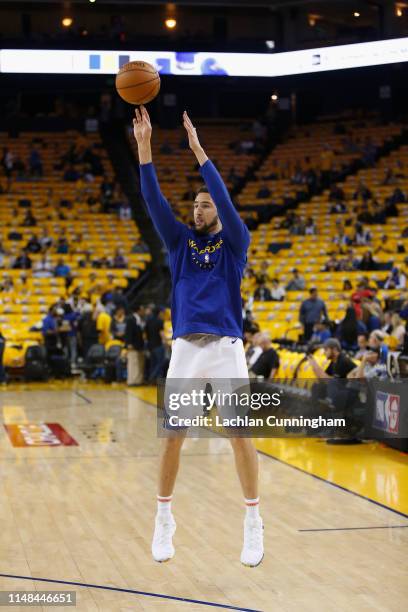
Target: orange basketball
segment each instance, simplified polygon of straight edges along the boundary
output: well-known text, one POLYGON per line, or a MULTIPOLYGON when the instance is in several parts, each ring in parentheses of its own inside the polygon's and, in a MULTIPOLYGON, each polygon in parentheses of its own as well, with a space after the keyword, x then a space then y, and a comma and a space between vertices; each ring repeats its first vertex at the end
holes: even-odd
POLYGON ((160 77, 155 67, 146 62, 140 61, 132 61, 123 65, 116 77, 115 85, 118 93, 125 101, 133 105, 145 104, 151 101, 158 95, 160 88, 160 77))

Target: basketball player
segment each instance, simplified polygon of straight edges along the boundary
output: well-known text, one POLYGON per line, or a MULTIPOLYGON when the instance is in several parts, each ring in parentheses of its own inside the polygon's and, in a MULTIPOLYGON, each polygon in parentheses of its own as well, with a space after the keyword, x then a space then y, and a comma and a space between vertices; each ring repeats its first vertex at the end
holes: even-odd
MULTIPOLYGON (((172 353, 167 378, 201 378, 248 379, 248 373, 242 339, 242 314, 240 286, 250 239, 249 232, 236 211, 220 175, 200 145, 196 130, 186 112, 182 115, 190 147, 197 159, 206 186, 199 189, 194 202, 194 230, 176 220, 168 203, 161 192, 152 161, 151 142, 152 128, 147 110, 142 106, 135 111, 134 132, 138 147, 142 193, 155 227, 168 251, 172 278, 172 316, 173 336, 172 353)), ((244 539, 240 562, 253 567, 260 564, 263 558, 263 521, 259 514, 258 479, 258 457, 252 441, 247 438, 231 437, 234 458, 245 501, 244 539)), ((152 547, 153 558, 160 562, 169 560, 175 553, 172 539, 176 526, 171 510, 172 496, 179 465, 180 452, 185 435, 164 438, 160 461, 157 509, 152 547)))

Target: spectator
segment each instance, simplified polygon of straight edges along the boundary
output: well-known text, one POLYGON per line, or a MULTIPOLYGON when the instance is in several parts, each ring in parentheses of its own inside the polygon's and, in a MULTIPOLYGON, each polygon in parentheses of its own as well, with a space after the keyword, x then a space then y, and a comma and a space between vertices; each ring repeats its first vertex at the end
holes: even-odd
POLYGON ((311 288, 309 292, 310 297, 304 300, 301 305, 299 311, 299 320, 304 329, 304 340, 309 341, 313 333, 314 325, 322 320, 322 318, 328 319, 328 315, 325 303, 318 296, 318 292, 316 288, 311 288))
POLYGON ((384 289, 405 289, 406 285, 406 277, 404 273, 400 271, 398 267, 394 267, 384 283, 384 289))
POLYGON ((41 234, 39 240, 42 250, 45 251, 52 246, 53 242, 53 238, 49 235, 48 230, 45 226, 43 229, 42 227, 41 234))
POLYGON ((259 189, 256 196, 257 199, 269 198, 271 196, 271 192, 267 184, 263 184, 259 189))
POLYGON ((119 210, 119 219, 122 221, 130 220, 132 217, 132 210, 128 199, 126 198, 125 200, 120 203, 119 210))
POLYGON ((77 324, 81 351, 83 358, 85 358, 91 346, 98 343, 98 333, 95 319, 94 319, 92 306, 89 302, 85 302, 82 308, 82 311, 77 324))
POLYGON ((71 271, 70 267, 66 264, 62 258, 60 258, 57 263, 57 264, 54 269, 54 276, 57 277, 69 278, 71 273, 71 271))
POLYGON ((361 198, 364 201, 368 200, 372 198, 372 194, 371 190, 367 187, 363 181, 360 181, 356 190, 353 195, 353 199, 356 200, 361 198))
POLYGON ((118 340, 124 342, 125 338, 126 322, 125 309, 119 305, 114 312, 111 323, 110 330, 112 336, 114 340, 118 340))
POLYGON ((155 309, 152 315, 147 319, 145 329, 148 349, 150 354, 150 363, 148 381, 152 382, 164 376, 165 363, 166 359, 165 352, 165 341, 166 343, 164 328, 164 315, 163 311, 159 309, 155 309))
POLYGON ((305 226, 305 235, 316 235, 317 233, 317 229, 314 221, 313 218, 309 217, 310 218, 307 218, 305 226))
POLYGON ((33 266, 33 276, 36 278, 51 278, 53 275, 53 264, 51 260, 46 253, 43 253, 40 259, 35 262, 33 266))
POLYGON ((254 339, 254 343, 262 349, 262 352, 256 361, 252 366, 250 372, 251 373, 256 376, 261 376, 266 380, 271 380, 276 377, 277 371, 278 373, 280 363, 278 354, 272 346, 271 340, 269 334, 264 332, 264 333, 257 333, 254 339))
POLYGON ((259 325, 251 324, 245 332, 244 330, 245 344, 245 355, 248 369, 251 369, 252 365, 256 362, 258 358, 262 353, 262 349, 256 341, 257 336, 259 332, 259 325))
POLYGON ((22 226, 27 227, 32 227, 37 225, 37 221, 30 209, 28 209, 22 222, 22 226))
POLYGON ((301 291, 305 289, 305 284, 306 286, 305 280, 304 278, 300 276, 298 269, 294 268, 292 271, 293 276, 286 286, 286 291, 301 291))
POLYGON ((351 282, 349 279, 345 279, 343 282, 343 285, 342 290, 345 291, 352 291, 353 289, 353 287, 351 282))
POLYGON ((283 301, 285 297, 286 293, 284 288, 279 284, 279 280, 275 277, 272 281, 272 288, 270 292, 272 301, 283 301))
POLYGON ((331 338, 325 341, 324 347, 325 355, 329 362, 329 364, 325 370, 319 365, 312 355, 308 355, 308 360, 317 378, 325 379, 332 378, 338 378, 345 379, 348 375, 355 367, 354 362, 342 352, 340 343, 336 338, 331 338))
POLYGON ((382 313, 381 308, 378 304, 371 300, 366 299, 362 306, 362 318, 369 332, 381 329, 381 317, 382 313))
POLYGON ((370 333, 369 337, 368 346, 369 349, 378 349, 380 356, 380 362, 386 365, 388 358, 389 348, 385 342, 386 336, 380 329, 376 329, 370 333))
POLYGON ((372 271, 377 270, 378 266, 376 261, 374 259, 371 251, 366 251, 368 252, 365 252, 361 260, 358 265, 358 269, 362 271, 372 271))
POLYGON ((66 332, 66 339, 68 347, 71 364, 71 367, 75 367, 77 362, 78 354, 78 322, 80 315, 69 304, 65 304, 64 309, 63 322, 65 326, 66 332))
POLYGON ((353 240, 353 243, 358 246, 366 246, 370 241, 371 243, 371 234, 367 229, 366 231, 361 223, 357 223, 355 226, 355 232, 353 240))
POLYGON ((61 235, 58 239, 56 245, 56 253, 59 254, 68 254, 69 252, 69 244, 67 239, 65 235, 61 235))
POLYGON ((393 313, 391 317, 391 329, 389 334, 395 341, 396 348, 403 344, 406 331, 406 329, 402 319, 397 313, 393 313))
POLYGON ((367 333, 360 334, 357 339, 358 350, 355 354, 355 358, 356 360, 360 360, 367 350, 368 348, 368 333, 366 332, 367 333))
POLYGON ((42 248, 41 244, 38 238, 35 234, 32 234, 30 238, 25 247, 27 252, 32 254, 36 254, 40 252, 41 252, 42 248))
POLYGON ((388 377, 386 365, 381 362, 380 353, 380 349, 376 348, 370 348, 361 356, 361 363, 347 375, 347 378, 352 379, 378 379, 383 380, 388 377))
POLYGON ((265 281, 261 281, 263 282, 260 282, 254 293, 254 300, 257 301, 271 301, 272 299, 271 293, 269 289, 266 285, 265 281))
POLYGON ((339 262, 333 254, 326 263, 323 269, 324 272, 331 272, 338 271, 340 266, 339 262))
POLYGON ((111 327, 111 322, 112 320, 105 307, 101 303, 98 307, 99 311, 96 318, 96 329, 98 333, 98 343, 104 345, 104 346, 112 339, 110 331, 111 327))
POLYGON ((54 305, 49 308, 47 315, 44 318, 42 322, 42 333, 44 341, 45 349, 46 347, 48 358, 54 352, 57 347, 59 342, 58 333, 57 307, 54 305))
POLYGON ((115 252, 114 256, 111 263, 111 267, 114 268, 123 268, 121 269, 127 268, 128 264, 127 260, 124 255, 123 249, 119 247, 118 247, 115 252))
POLYGON ((32 262, 26 250, 24 249, 23 249, 20 254, 20 255, 15 258, 13 266, 12 265, 13 269, 31 269, 32 267, 32 262))
POLYGON ((315 324, 313 328, 313 333, 310 339, 310 344, 318 344, 323 345, 327 339, 331 338, 331 334, 329 322, 325 320, 322 320, 315 324))
POLYGON ((365 325, 362 321, 357 319, 356 313, 354 308, 351 306, 347 308, 345 317, 340 323, 337 330, 337 336, 341 343, 342 348, 347 351, 356 351, 358 348, 357 340, 359 335, 366 333, 367 330, 365 325))
POLYGON ((144 366, 145 364, 143 331, 144 325, 142 317, 144 310, 142 306, 138 305, 133 308, 132 313, 126 319, 125 338, 125 342, 127 349, 127 386, 134 386, 142 384, 144 379, 144 366))

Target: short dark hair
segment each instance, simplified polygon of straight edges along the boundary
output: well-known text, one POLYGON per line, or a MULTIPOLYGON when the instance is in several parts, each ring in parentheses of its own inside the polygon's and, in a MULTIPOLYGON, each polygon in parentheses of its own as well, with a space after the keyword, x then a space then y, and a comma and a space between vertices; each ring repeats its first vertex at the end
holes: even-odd
POLYGON ((209 193, 208 188, 204 185, 202 186, 197 190, 196 195, 196 196, 201 193, 209 193))

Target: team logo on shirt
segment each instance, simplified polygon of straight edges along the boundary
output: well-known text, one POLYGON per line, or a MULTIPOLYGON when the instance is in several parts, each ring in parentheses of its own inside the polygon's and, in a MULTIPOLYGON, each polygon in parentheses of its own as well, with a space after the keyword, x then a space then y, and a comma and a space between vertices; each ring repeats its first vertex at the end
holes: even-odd
POLYGON ((223 243, 223 239, 219 239, 215 244, 212 240, 208 240, 207 244, 204 248, 200 249, 197 244, 195 240, 189 238, 189 246, 192 258, 192 261, 202 269, 208 270, 212 270, 215 266, 216 262, 218 258, 218 252, 221 248, 223 243))

